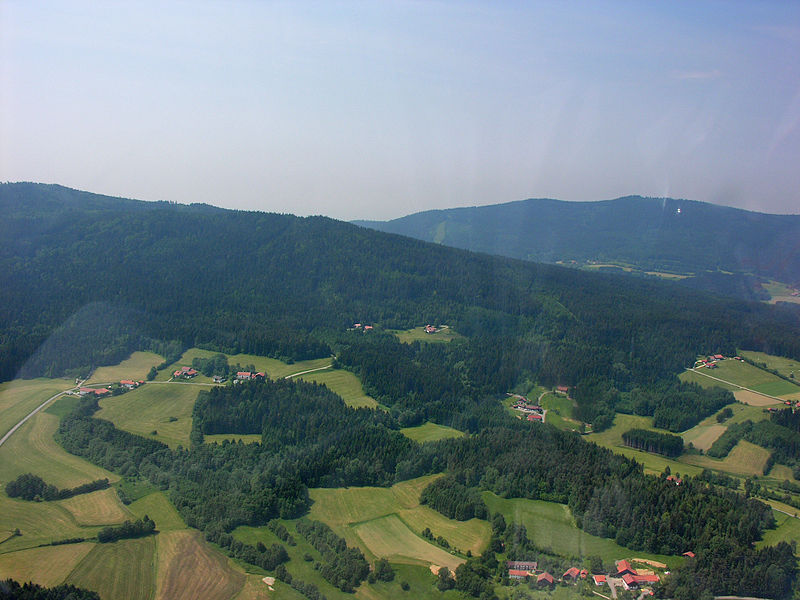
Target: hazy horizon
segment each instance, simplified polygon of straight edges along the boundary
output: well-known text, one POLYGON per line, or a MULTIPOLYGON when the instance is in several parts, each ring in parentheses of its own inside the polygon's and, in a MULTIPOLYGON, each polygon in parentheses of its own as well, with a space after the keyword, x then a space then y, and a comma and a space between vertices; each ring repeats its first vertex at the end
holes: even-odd
POLYGON ((105 195, 307 215, 322 214, 344 220, 386 220, 425 210, 506 203, 534 197, 587 202, 631 195, 684 198, 768 213, 800 214, 800 25, 800 3, 703 2, 671 5, 617 2, 500 4, 484 2, 306 3, 213 2, 156 4, 60 2, 41 4, 11 1, 0 4, 0 180, 54 183, 105 195))

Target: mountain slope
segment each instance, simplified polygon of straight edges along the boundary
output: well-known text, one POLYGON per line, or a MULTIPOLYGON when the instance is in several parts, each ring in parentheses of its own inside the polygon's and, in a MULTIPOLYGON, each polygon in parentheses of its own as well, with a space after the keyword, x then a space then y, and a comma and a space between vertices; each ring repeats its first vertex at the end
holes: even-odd
POLYGON ((645 270, 663 270, 680 273, 699 273, 707 270, 754 274, 793 283, 800 280, 800 215, 776 215, 757 213, 695 201, 634 197, 598 202, 569 202, 547 199, 533 199, 496 205, 421 212, 387 222, 355 221, 359 225, 451 246, 528 260, 550 262, 562 261, 627 263, 645 270))
POLYGON ((628 363, 626 369, 640 376, 677 371, 699 352, 746 347, 800 357, 797 314, 768 307, 717 299, 655 281, 641 281, 475 254, 378 232, 322 217, 309 218, 107 198, 54 186, 7 184, 0 186, 0 209, 4 214, 0 268, 0 379, 12 378, 20 368, 25 375, 57 373, 116 360, 131 349, 152 348, 162 351, 195 345, 298 359, 329 354, 337 333, 359 320, 402 329, 430 322, 448 323, 477 340, 485 336, 523 338, 540 346, 528 365, 519 355, 504 358, 518 372, 536 372, 547 363, 553 378, 574 381, 587 369, 603 373, 614 363, 628 363), (59 342, 42 357, 40 347, 49 338, 59 342), (569 360, 570 354, 586 356, 584 361, 569 360))

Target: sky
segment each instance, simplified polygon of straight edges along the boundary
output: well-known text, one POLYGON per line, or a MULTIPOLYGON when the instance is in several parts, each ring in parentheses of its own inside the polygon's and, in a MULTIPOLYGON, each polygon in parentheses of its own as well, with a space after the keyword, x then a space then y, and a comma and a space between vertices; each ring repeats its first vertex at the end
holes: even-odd
POLYGON ((0 181, 39 181, 127 198, 207 203, 222 207, 354 219, 389 219, 428 209, 492 204, 536 197, 587 201, 630 195, 685 198, 771 213, 800 213, 800 2, 629 2, 255 2, 109 2, 0 0, 0 181))

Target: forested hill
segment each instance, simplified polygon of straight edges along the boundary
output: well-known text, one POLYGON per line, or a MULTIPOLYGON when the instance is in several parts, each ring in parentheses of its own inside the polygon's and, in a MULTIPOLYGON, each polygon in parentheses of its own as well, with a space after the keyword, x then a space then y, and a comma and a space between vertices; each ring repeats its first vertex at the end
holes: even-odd
POLYGON ((626 263, 648 270, 664 270, 682 273, 700 273, 708 270, 761 275, 789 283, 800 282, 800 215, 782 215, 764 214, 695 201, 632 196, 600 202, 568 202, 549 199, 533 199, 496 205, 421 212, 386 222, 356 221, 359 225, 464 249, 542 262, 571 261, 589 261, 626 263))
POLYGON ((293 216, 108 198, 57 186, 26 184, 0 184, 0 238, 0 378, 59 374, 117 361, 132 350, 150 348, 169 355, 194 344, 231 352, 249 352, 293 359, 328 355, 339 346, 344 330, 355 321, 400 328, 446 322, 468 337, 465 360, 486 363, 506 378, 494 380, 495 389, 525 375, 572 384, 586 377, 604 376, 624 387, 644 378, 653 379, 677 372, 699 353, 752 348, 800 358, 800 326, 796 312, 744 302, 726 301, 658 282, 641 281, 471 253, 374 231, 323 217, 298 218, 293 216))

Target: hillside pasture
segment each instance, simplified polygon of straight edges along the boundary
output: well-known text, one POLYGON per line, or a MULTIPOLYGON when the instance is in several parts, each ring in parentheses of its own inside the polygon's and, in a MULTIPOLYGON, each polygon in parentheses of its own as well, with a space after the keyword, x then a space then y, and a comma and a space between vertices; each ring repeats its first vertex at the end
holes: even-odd
POLYGON ((685 445, 692 443, 694 447, 704 451, 708 450, 715 441, 726 431, 727 427, 722 424, 715 423, 713 424, 699 424, 692 428, 681 434, 685 445))
POLYGON ((296 362, 291 364, 275 359, 249 354, 236 354, 228 357, 230 365, 237 363, 243 366, 251 364, 259 371, 264 371, 272 379, 276 379, 288 377, 302 372, 329 366, 333 363, 331 357, 296 362))
POLYGON ((327 370, 317 371, 298 376, 298 378, 307 381, 323 384, 341 397, 348 406, 355 408, 365 407, 370 408, 375 408, 379 405, 375 400, 364 392, 361 382, 356 375, 348 371, 337 369, 335 370, 327 370))
POLYGON ((157 530, 161 532, 184 529, 187 528, 182 518, 176 509, 168 500, 165 494, 160 492, 154 492, 131 503, 128 508, 133 515, 137 518, 142 518, 146 515, 150 517, 156 524, 157 530))
POLYGON ((183 385, 175 383, 156 383, 152 382, 124 394, 102 399, 100 403, 101 410, 94 414, 96 418, 109 420, 117 427, 135 434, 155 439, 175 448, 180 444, 188 448, 191 429, 192 410, 198 394, 205 386, 183 385), (157 431, 157 435, 151 435, 151 431, 157 431))
MULTIPOLYGON (((785 542, 790 543, 800 541, 800 520, 794 516, 787 515, 774 509, 772 514, 775 518, 777 525, 775 529, 766 530, 762 540, 756 543, 757 548, 775 545, 780 542, 785 542)), ((800 512, 795 509, 794 514, 800 512)))
POLYGON ((785 393, 789 394, 800 391, 797 386, 782 379, 771 373, 742 361, 738 361, 731 359, 716 362, 717 368, 710 370, 704 368, 696 370, 697 374, 704 375, 713 382, 718 379, 733 385, 742 387, 766 394, 778 396, 785 393))
POLYGON ((403 343, 411 343, 415 341, 426 343, 446 343, 456 339, 463 339, 464 337, 446 326, 435 333, 431 334, 426 333, 424 326, 422 326, 406 330, 388 330, 392 333, 403 343))
MULTIPOLYGON (((528 537, 538 547, 563 556, 583 558, 593 555, 600 555, 605 563, 633 556, 633 551, 618 545, 613 540, 590 535, 577 527, 570 511, 566 505, 536 500, 522 499, 504 499, 490 492, 483 492, 482 497, 492 513, 500 512, 508 523, 522 523, 526 528, 528 537)), ((664 563, 672 567, 681 563, 683 559, 672 556, 657 555, 636 551, 635 556, 664 563)))
POLYGON ((59 418, 46 412, 39 412, 14 433, 0 448, 0 482, 7 482, 24 473, 33 473, 59 488, 72 487, 106 477, 112 482, 117 481, 119 477, 65 451, 53 438, 58 426, 59 418))
POLYGON ((447 426, 440 425, 430 422, 425 423, 425 424, 413 427, 402 428, 400 432, 407 437, 419 443, 423 443, 445 439, 464 437, 465 433, 447 426))
POLYGON ((0 573, 3 578, 12 578, 20 582, 26 582, 31 581, 40 585, 50 587, 60 585, 93 548, 96 544, 89 542, 83 543, 33 548, 0 554, 0 573))
POLYGON ((0 438, 4 435, 15 425, 37 407, 49 398, 58 393, 74 386, 74 381, 65 379, 48 379, 40 378, 29 380, 14 380, 0 384, 0 438))
POLYGON ((113 543, 97 544, 82 560, 66 579, 66 583, 89 589, 98 592, 101 597, 118 600, 150 600, 153 596, 155 580, 155 544, 154 535, 138 539, 122 540, 113 543))
POLYGON ((119 524, 133 516, 129 510, 122 504, 114 488, 108 488, 58 501, 58 503, 69 512, 80 526, 98 526, 119 524))
POLYGON ((215 551, 203 541, 201 533, 193 530, 162 532, 157 537, 157 553, 158 561, 155 599, 160 600, 228 600, 236 596, 245 585, 245 574, 231 567, 227 558, 215 551))
POLYGON ((4 536, 18 528, 22 535, 9 538, 0 545, 0 552, 8 552, 32 547, 62 539, 80 537, 90 537, 96 534, 98 528, 84 528, 79 526, 70 512, 55 502, 30 502, 8 498, 4 493, 0 493, 0 530, 4 536))
POLYGON ((762 352, 750 351, 740 351, 741 356, 758 363, 765 363, 769 369, 773 369, 777 371, 782 375, 788 377, 793 374, 800 379, 800 361, 788 358, 771 355, 762 352))
POLYGON ((151 368, 157 366, 163 362, 164 358, 157 354, 149 352, 133 352, 129 358, 116 365, 99 367, 94 371, 86 383, 90 384, 107 383, 113 383, 125 379, 129 379, 137 381, 145 379, 151 368))
MULTIPOLYGON (((700 468, 708 468, 744 477, 756 475, 761 476, 770 454, 768 450, 741 439, 724 459, 717 459, 702 455, 684 455, 681 460, 700 468)), ((685 468, 681 473, 688 473, 685 468)))
POLYGON ((445 566, 454 571, 464 560, 453 555, 434 545, 412 532, 406 524, 395 513, 381 518, 371 520, 354 526, 354 530, 367 550, 375 557, 384 557, 393 562, 408 564, 436 565, 445 566))
MULTIPOLYGON (((209 358, 214 356, 219 353, 213 351, 196 348, 190 348, 184 352, 182 356, 176 361, 165 368, 165 369, 158 371, 155 381, 169 381, 173 376, 174 371, 179 369, 183 366, 190 367, 194 358, 209 358)), ((200 374, 191 380, 197 382, 203 382, 207 383, 213 380, 200 374)))

